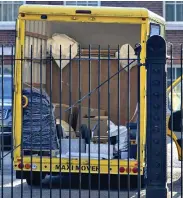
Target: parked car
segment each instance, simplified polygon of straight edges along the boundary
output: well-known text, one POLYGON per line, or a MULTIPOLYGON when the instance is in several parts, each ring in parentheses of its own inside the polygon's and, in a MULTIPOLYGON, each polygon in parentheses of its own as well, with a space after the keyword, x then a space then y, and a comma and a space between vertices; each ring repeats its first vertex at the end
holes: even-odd
POLYGON ((0 134, 1 138, 3 136, 4 141, 4 145, 5 147, 9 147, 11 144, 12 125, 12 76, 8 74, 4 75, 0 75, 0 134), (2 79, 3 81, 3 90, 2 87, 2 79))

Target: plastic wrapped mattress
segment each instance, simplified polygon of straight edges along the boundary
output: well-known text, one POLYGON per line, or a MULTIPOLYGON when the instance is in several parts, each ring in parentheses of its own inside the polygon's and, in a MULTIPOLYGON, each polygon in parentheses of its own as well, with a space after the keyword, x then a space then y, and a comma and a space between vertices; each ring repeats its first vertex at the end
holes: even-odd
POLYGON ((31 88, 27 88, 23 90, 23 95, 27 96, 28 100, 28 105, 27 107, 23 109, 23 149, 27 149, 40 150, 40 149, 45 150, 56 149, 58 148, 57 139, 57 137, 56 126, 53 109, 54 110, 53 106, 50 102, 49 96, 43 90, 41 95, 39 89, 33 89, 32 92, 32 98, 31 95, 31 88))

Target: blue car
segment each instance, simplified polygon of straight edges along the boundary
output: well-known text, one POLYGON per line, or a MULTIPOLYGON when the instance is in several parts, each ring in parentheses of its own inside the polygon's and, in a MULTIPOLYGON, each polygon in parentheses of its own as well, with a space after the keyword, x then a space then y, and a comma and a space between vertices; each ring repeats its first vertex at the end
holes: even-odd
POLYGON ((0 134, 1 138, 3 135, 4 145, 5 147, 9 147, 11 145, 12 125, 12 76, 10 75, 0 75, 0 134), (2 77, 3 79, 3 90, 2 87, 2 77))

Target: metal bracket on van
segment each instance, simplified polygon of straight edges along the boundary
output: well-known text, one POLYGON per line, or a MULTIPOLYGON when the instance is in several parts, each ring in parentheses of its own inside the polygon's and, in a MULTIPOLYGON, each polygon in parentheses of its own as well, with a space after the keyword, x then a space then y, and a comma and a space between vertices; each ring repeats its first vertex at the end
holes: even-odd
POLYGON ((136 43, 135 45, 134 52, 135 50, 135 55, 139 56, 141 52, 141 50, 142 48, 140 43, 136 43))

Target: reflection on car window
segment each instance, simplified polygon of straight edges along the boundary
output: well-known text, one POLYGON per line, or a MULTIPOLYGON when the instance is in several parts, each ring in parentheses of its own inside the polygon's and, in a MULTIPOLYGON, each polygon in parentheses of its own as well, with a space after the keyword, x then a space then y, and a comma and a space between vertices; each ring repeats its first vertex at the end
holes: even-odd
POLYGON ((3 80, 3 88, 4 86, 3 92, 2 91, 2 77, 0 77, 0 100, 2 100, 2 93, 3 93, 3 98, 6 99, 11 99, 12 97, 12 78, 10 77, 5 77, 4 75, 3 80))
POLYGON ((171 90, 170 93, 168 95, 168 103, 169 109, 173 111, 177 111, 181 109, 181 82, 177 84, 172 90, 172 99, 173 97, 172 104, 173 108, 171 108, 171 90))

